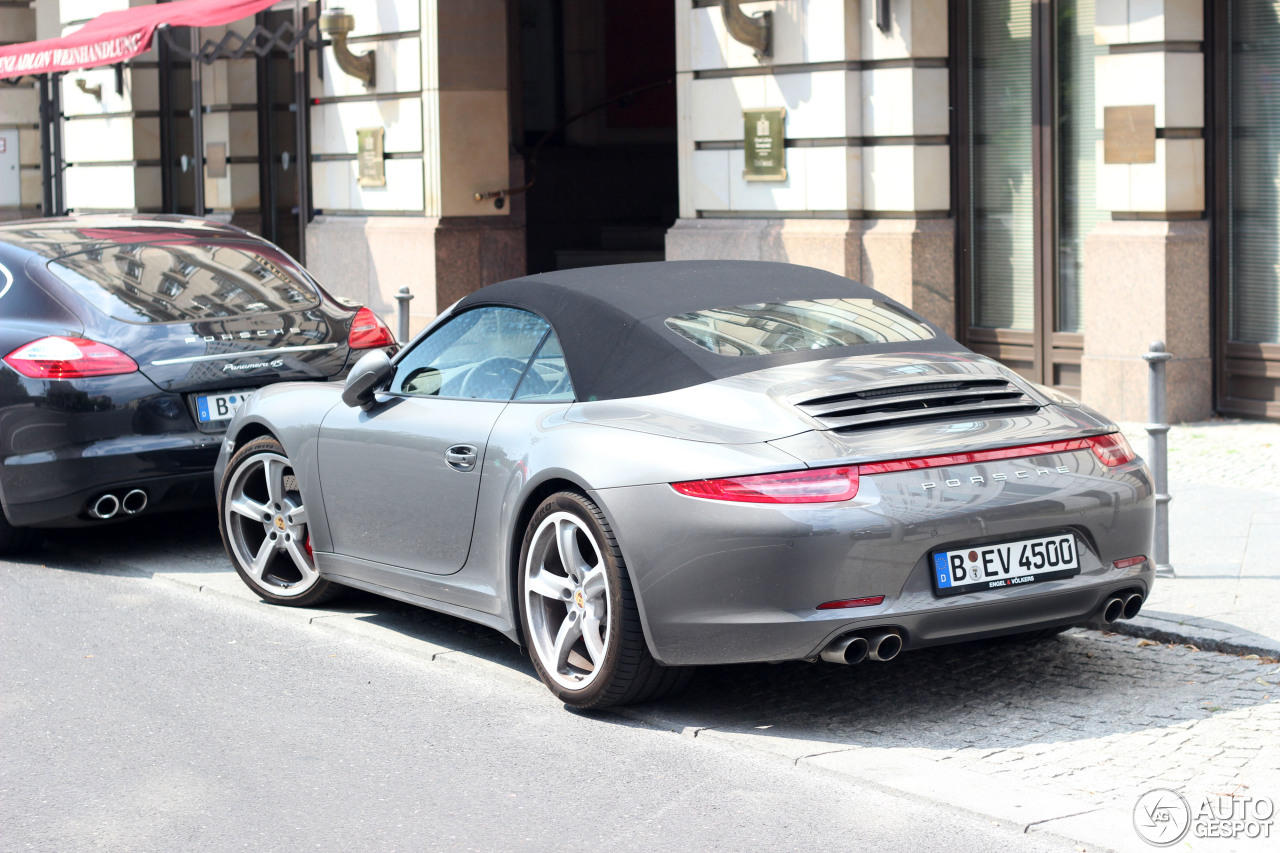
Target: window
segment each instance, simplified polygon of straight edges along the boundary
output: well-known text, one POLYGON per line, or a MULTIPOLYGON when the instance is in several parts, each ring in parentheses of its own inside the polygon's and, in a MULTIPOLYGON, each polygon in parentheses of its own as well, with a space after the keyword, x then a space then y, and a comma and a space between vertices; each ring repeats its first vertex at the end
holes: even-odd
POLYGON ((554 331, 549 331, 519 385, 513 399, 534 402, 572 402, 576 398, 560 342, 554 331))
POLYGON ((729 356, 756 355, 872 344, 928 340, 935 334, 923 323, 881 301, 844 298, 767 303, 696 311, 671 317, 666 322, 667 327, 686 339, 713 353, 729 356))
POLYGON ((108 316, 131 323, 179 322, 213 316, 231 316, 254 312, 278 312, 318 306, 320 297, 309 280, 288 258, 259 243, 240 243, 167 245, 159 242, 133 245, 104 260, 100 250, 69 255, 48 263, 48 269, 77 294, 108 316), (155 314, 152 295, 158 293, 173 301, 160 317, 155 314), (245 267, 270 273, 264 282, 243 273, 245 267))
MULTIPOLYGON (((532 313, 506 307, 482 307, 464 313, 445 322, 399 361, 391 387, 392 392, 407 395, 508 401, 524 375, 531 358, 551 328, 546 322, 532 313)), ((554 385, 539 385, 531 380, 525 394, 532 398, 551 391, 554 385)), ((548 353, 547 373, 538 372, 544 383, 552 376, 554 356, 548 353)))

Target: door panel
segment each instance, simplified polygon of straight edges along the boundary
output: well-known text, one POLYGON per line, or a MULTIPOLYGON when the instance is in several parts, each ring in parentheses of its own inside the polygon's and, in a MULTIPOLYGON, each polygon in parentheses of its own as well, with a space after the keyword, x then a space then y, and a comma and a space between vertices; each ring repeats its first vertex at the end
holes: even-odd
POLYGON ((501 401, 388 396, 369 412, 339 405, 326 416, 319 434, 318 456, 325 506, 336 553, 434 574, 452 574, 463 567, 469 551, 484 453, 490 432, 506 403, 501 401), (477 462, 465 471, 450 465, 448 452, 460 444, 475 448, 477 462))

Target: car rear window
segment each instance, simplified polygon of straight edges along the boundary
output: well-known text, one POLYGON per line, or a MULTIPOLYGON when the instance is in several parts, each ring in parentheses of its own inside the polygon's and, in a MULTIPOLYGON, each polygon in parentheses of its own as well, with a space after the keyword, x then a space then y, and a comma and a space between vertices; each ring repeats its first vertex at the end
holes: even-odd
POLYGON ((764 303, 703 310, 676 315, 666 319, 666 326, 684 338, 713 353, 728 356, 758 355, 807 350, 928 340, 936 336, 927 325, 884 302, 865 298, 837 298, 764 303))
POLYGON ((309 309, 320 303, 316 288, 284 253, 259 243, 209 243, 185 242, 110 245, 62 257, 47 264, 50 271, 92 305, 114 319, 141 324, 194 321, 256 313, 309 309))

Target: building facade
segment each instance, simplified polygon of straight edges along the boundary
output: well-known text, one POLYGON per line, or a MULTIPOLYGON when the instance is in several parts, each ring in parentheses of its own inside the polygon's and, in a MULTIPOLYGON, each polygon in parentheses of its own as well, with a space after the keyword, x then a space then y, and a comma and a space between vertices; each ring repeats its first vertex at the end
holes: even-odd
MULTIPOLYGON (((1127 421, 1146 418, 1147 345, 1162 339, 1170 351, 1170 415, 1178 421, 1220 414, 1280 418, 1280 3, 1275 0, 638 0, 346 0, 355 27, 344 38, 352 57, 374 56, 372 80, 345 71, 339 40, 319 27, 321 4, 288 1, 227 28, 167 32, 148 55, 122 65, 61 74, 42 96, 39 79, 0 82, 0 139, 14 138, 16 182, 0 168, 0 216, 62 211, 139 210, 222 217, 264 234, 301 258, 331 290, 390 314, 398 288, 410 287, 415 328, 457 298, 491 281, 560 267, 654 259, 752 258, 808 264, 861 280, 911 306, 974 348, 1127 421)), ((54 37, 121 0, 0 0, 0 43, 54 37)))

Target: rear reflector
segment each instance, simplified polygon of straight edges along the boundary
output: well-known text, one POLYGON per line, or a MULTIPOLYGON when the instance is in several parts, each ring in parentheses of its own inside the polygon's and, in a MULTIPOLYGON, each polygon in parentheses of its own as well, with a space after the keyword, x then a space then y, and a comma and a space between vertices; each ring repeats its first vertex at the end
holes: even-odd
POLYGON ((128 356, 113 347, 86 339, 52 335, 20 347, 4 357, 4 362, 21 374, 30 378, 60 380, 133 373, 137 371, 137 364, 128 356))
POLYGON ((367 349, 395 345, 395 339, 388 327, 383 322, 369 307, 361 307, 356 314, 349 331, 348 344, 351 349, 367 349))
POLYGON ((884 595, 852 599, 831 601, 818 605, 817 609, 822 610, 842 609, 851 608, 874 606, 881 604, 884 599, 884 595))
POLYGON ((1144 555, 1140 555, 1132 557, 1118 560, 1113 562, 1114 567, 1118 569, 1123 569, 1138 565, 1146 561, 1147 557, 1144 555))
POLYGON ((676 491, 687 496, 725 501, 761 503, 812 503, 849 500, 858 493, 858 468, 850 466, 834 468, 817 469, 731 478, 691 481, 671 484, 676 491))
POLYGON ((764 503, 811 503, 849 500, 857 495, 860 476, 972 464, 993 461, 1066 453, 1089 449, 1105 466, 1114 467, 1133 461, 1136 456, 1120 433, 988 450, 868 463, 858 465, 719 479, 680 482, 670 484, 677 492, 693 497, 726 501, 764 503))

